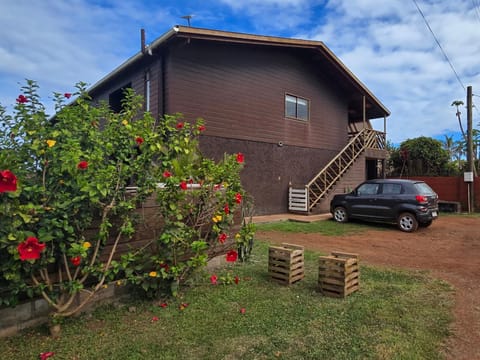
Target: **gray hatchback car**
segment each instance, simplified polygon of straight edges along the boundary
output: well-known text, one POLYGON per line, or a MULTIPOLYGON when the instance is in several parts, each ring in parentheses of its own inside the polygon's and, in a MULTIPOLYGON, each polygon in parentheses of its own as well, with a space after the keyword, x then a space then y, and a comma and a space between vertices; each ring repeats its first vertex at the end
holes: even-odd
POLYGON ((335 195, 330 204, 330 210, 336 222, 346 222, 350 219, 358 219, 370 221, 396 223, 399 229, 406 232, 416 231, 419 226, 428 227, 438 216, 438 195, 426 183, 422 181, 399 179, 377 179, 367 181, 359 185, 356 189, 349 193, 335 195))

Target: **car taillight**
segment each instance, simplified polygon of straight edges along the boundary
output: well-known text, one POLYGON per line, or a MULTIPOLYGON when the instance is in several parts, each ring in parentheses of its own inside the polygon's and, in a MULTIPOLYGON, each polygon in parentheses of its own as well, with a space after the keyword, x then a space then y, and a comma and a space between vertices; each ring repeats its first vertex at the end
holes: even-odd
POLYGON ((416 195, 416 197, 415 197, 417 202, 422 203, 428 203, 428 200, 426 196, 422 195, 416 195))

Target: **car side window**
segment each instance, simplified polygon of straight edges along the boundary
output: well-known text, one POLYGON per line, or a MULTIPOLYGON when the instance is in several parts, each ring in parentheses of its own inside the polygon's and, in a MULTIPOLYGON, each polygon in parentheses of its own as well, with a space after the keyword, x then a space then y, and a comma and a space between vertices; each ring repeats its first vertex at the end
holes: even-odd
POLYGON ((378 190, 379 184, 373 184, 368 183, 361 185, 357 190, 357 195, 373 195, 377 194, 378 190))
POLYGON ((401 194, 402 188, 403 187, 399 184, 383 184, 382 190, 382 194, 385 195, 397 195, 401 194))

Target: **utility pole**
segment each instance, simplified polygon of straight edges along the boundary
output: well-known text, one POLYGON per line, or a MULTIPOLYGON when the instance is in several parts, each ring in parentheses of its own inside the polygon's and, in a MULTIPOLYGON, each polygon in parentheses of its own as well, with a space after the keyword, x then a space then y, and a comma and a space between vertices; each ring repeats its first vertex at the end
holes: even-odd
POLYGON ((467 105, 467 156, 468 170, 472 175, 472 181, 468 183, 469 191, 469 200, 468 198, 469 206, 469 211, 474 212, 475 202, 474 190, 475 172, 474 166, 473 145, 473 129, 472 122, 473 124, 472 115, 472 86, 467 86, 467 97, 466 101, 467 105))

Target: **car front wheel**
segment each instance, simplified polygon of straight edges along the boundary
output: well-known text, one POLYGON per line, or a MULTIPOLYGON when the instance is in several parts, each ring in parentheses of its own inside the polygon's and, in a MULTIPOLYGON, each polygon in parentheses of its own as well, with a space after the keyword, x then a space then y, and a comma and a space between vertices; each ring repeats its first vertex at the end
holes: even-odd
POLYGON ((334 220, 340 223, 344 223, 348 221, 348 217, 346 209, 343 207, 339 206, 334 209, 334 213, 333 216, 334 220))
POLYGON ((398 226, 401 231, 408 232, 413 232, 417 230, 418 226, 418 222, 413 214, 406 212, 405 213, 401 213, 398 218, 398 226))

